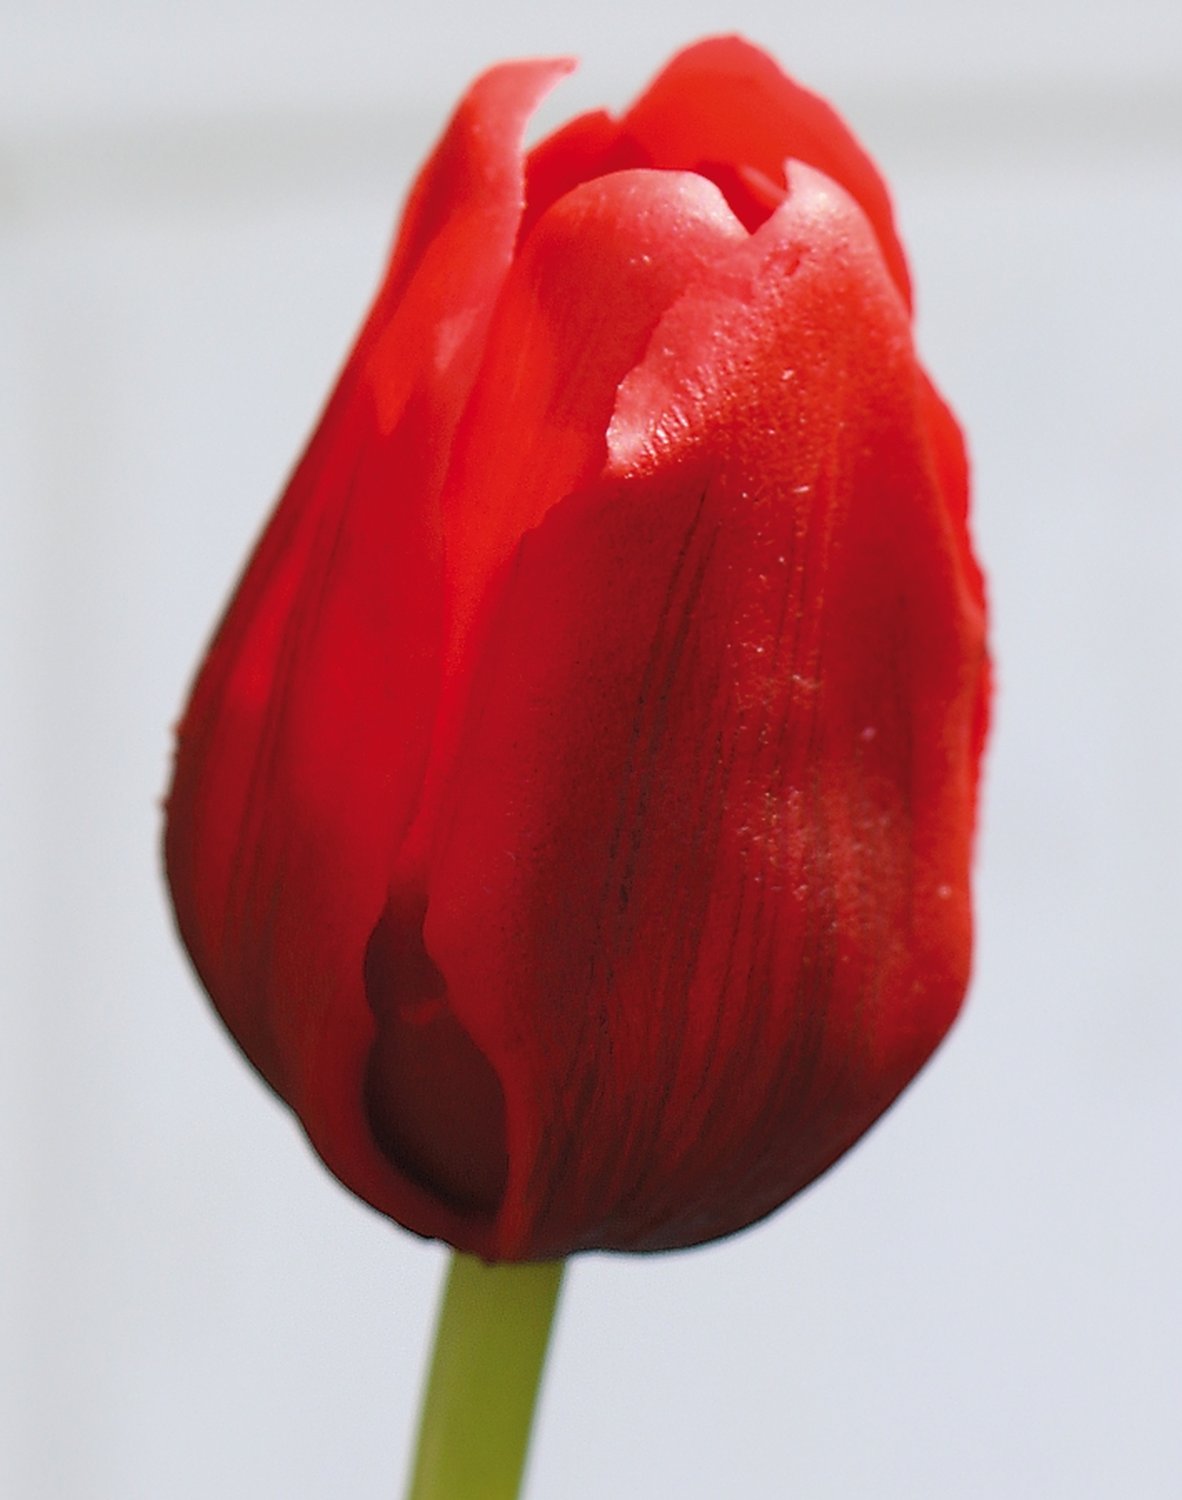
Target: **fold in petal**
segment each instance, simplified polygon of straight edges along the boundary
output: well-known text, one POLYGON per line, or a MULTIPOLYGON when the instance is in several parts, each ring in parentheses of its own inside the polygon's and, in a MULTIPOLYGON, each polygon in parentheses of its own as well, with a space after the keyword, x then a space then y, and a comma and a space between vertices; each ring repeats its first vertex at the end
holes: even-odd
POLYGON ((828 1167, 892 1101, 946 1031, 960 1002, 967 970, 971 739, 982 688, 981 616, 926 435, 925 392, 912 355, 905 312, 862 213, 826 179, 794 167, 788 204, 720 266, 714 286, 694 288, 670 308, 618 399, 610 477, 554 509, 523 542, 484 652, 430 865, 424 939, 455 1011, 503 1084, 510 1174, 494 1238, 498 1255, 543 1257, 581 1247, 658 1250, 725 1234, 766 1214, 828 1167))
POLYGON ((811 165, 842 186, 858 202, 873 227, 890 273, 905 301, 910 305, 910 281, 905 258, 895 230, 889 197, 877 169, 836 112, 823 100, 786 77, 771 57, 738 36, 710 38, 679 53, 620 121, 621 135, 637 144, 655 167, 709 171, 712 163, 753 168, 767 181, 782 184, 784 162, 791 157, 811 165))

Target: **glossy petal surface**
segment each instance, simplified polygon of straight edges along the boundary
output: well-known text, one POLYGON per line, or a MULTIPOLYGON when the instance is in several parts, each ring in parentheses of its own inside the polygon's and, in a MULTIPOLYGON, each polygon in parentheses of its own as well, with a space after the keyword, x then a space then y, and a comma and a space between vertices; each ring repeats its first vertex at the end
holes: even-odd
POLYGON ((835 1160, 907 1083, 953 1019, 966 981, 972 732, 983 683, 980 610, 923 436, 924 387, 912 362, 904 312, 860 212, 826 180, 796 169, 790 203, 706 285, 675 303, 655 333, 649 357, 623 384, 613 428, 616 473, 558 508, 525 541, 488 650, 430 875, 425 937, 459 1014, 500 1075, 508 1098, 510 1177, 498 1244, 505 1255, 590 1247, 660 1249, 726 1233, 765 1214, 835 1160), (792 443, 769 447, 768 432, 794 434, 792 443))

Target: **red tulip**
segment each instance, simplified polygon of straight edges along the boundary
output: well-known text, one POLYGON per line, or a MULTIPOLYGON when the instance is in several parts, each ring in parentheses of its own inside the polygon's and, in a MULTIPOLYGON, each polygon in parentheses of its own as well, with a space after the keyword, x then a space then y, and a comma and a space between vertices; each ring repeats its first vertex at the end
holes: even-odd
POLYGON ((906 268, 880 177, 836 114, 733 37, 680 53, 626 115, 583 115, 523 156, 525 120, 568 63, 524 61, 495 68, 472 85, 412 193, 387 274, 337 388, 214 638, 181 724, 165 845, 182 937, 228 1028, 346 1186, 408 1228, 489 1258, 536 1259, 594 1247, 653 1251, 721 1237, 766 1215, 831 1165, 899 1094, 950 1027, 966 985, 970 954, 969 866, 987 693, 982 586, 966 532, 966 467, 958 428, 916 361, 906 268))

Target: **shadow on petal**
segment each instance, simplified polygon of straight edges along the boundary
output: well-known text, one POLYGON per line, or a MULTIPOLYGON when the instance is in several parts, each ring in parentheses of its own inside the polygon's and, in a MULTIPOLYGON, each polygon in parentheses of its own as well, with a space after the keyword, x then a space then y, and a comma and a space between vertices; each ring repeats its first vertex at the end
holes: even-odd
POLYGON ((378 1028, 366 1075, 366 1108, 375 1140, 392 1164, 454 1209, 494 1215, 504 1195, 508 1172, 504 1093, 496 1072, 449 1008, 444 977, 427 952, 423 939, 426 898, 417 894, 393 900, 369 939, 364 968, 366 995, 378 1028))

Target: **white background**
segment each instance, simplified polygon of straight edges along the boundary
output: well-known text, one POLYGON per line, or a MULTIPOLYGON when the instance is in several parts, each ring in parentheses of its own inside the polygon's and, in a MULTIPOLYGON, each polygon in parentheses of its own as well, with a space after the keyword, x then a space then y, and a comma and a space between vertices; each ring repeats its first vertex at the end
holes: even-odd
POLYGON ((970 431, 976 463, 976 530, 992 579, 1000 685, 980 866, 980 947, 971 1004, 948 1047, 878 1130, 823 1182, 770 1222, 728 1244, 671 1258, 583 1258, 569 1278, 530 1474, 531 1500, 780 1500, 1172 1499, 1182 1492, 1182 1005, 1182 714, 1178 695, 1182 632, 1182 27, 1174 1, 779 5, 766 0, 482 4, 321 3, 0 0, 0 1005, 0 1492, 17 1500, 377 1500, 398 1494, 443 1255, 354 1203, 315 1163, 295 1126, 237 1058, 195 987, 173 939, 155 854, 171 723, 220 602, 320 403, 376 280, 405 183, 467 78, 497 56, 569 50, 585 61, 543 117, 628 98, 676 45, 721 26, 741 28, 847 113, 890 177, 918 283, 922 348, 970 431))

